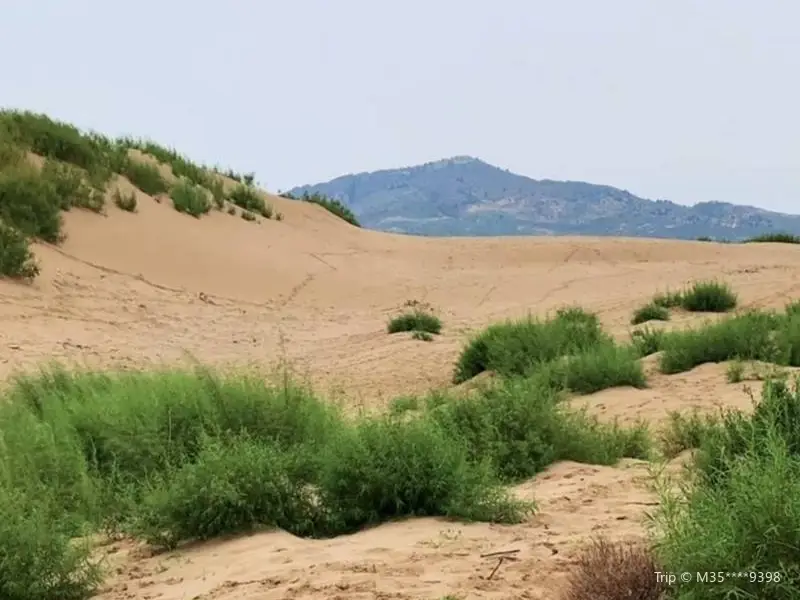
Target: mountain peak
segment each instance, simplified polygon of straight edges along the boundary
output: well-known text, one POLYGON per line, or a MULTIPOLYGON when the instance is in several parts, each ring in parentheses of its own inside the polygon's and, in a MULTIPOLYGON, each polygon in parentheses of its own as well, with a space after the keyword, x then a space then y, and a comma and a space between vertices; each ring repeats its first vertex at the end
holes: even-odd
POLYGON ((385 231, 443 236, 454 235, 604 235, 694 239, 703 236, 738 240, 774 230, 800 234, 800 217, 719 202, 701 203, 691 208, 668 201, 652 201, 611 186, 574 181, 535 180, 489 164, 469 155, 457 155, 419 165, 343 176, 325 183, 298 187, 290 192, 297 194, 318 192, 342 202, 352 210, 364 226, 385 231))

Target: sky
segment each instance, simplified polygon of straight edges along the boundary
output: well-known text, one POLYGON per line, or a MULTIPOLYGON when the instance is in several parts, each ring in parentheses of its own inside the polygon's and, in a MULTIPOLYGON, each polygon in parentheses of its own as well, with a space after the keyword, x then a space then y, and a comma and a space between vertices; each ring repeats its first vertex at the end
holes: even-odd
POLYGON ((132 3, 97 0, 1 0, 0 53, 4 58, 0 89, 0 106, 32 110, 111 135, 132 134, 172 146, 198 161, 255 173, 258 181, 272 191, 328 180, 343 174, 407 166, 456 155, 469 155, 533 178, 589 181, 619 187, 644 197, 678 202, 725 201, 800 214, 800 34, 800 4, 794 0, 423 0, 227 0, 140 0, 132 3))

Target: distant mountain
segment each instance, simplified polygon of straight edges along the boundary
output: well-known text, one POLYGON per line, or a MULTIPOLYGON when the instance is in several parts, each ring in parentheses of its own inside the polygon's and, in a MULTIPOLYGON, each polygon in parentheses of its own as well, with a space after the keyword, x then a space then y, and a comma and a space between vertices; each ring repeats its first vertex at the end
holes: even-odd
POLYGON ((647 200, 613 187, 582 182, 537 180, 509 172, 472 157, 458 156, 413 167, 347 175, 320 184, 301 186, 289 191, 295 195, 318 192, 342 202, 352 210, 364 227, 387 231, 436 236, 535 235, 605 235, 695 239, 702 236, 735 240, 772 232, 800 233, 800 216, 772 212, 753 207, 719 202, 705 202, 689 207, 664 200, 647 200))

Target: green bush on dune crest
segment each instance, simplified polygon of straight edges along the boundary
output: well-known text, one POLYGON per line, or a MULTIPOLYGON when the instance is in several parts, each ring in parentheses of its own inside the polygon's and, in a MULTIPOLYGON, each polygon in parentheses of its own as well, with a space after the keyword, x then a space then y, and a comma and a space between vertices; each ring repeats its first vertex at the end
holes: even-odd
POLYGON ((537 379, 511 381, 467 401, 441 393, 413 418, 387 415, 350 419, 306 390, 286 382, 273 387, 255 374, 217 375, 207 370, 115 373, 69 372, 56 368, 37 375, 16 377, 0 403, 0 492, 10 501, 2 503, 3 524, 0 528, 0 565, 10 565, 6 578, 0 577, 0 596, 8 599, 86 597, 99 573, 85 546, 66 542, 100 528, 127 532, 168 548, 189 540, 264 527, 280 527, 301 536, 330 536, 403 515, 436 515, 503 522, 519 521, 533 505, 512 499, 502 484, 537 472, 559 458, 611 464, 623 456, 645 456, 649 449, 644 429, 625 430, 564 409, 552 387, 537 379), (57 582, 71 582, 76 591, 69 591, 57 582), (38 572, 35 582, 22 574, 38 572))
MULTIPOLYGON (((228 201, 270 219, 283 220, 252 186, 254 174, 240 175, 228 170, 228 175, 242 183, 227 194, 218 170, 195 164, 175 151, 151 142, 127 138, 112 139, 94 132, 84 132, 73 126, 30 111, 0 110, 0 217, 8 228, 16 229, 25 240, 37 239, 56 244, 60 239, 61 211, 79 208, 103 212, 109 185, 115 174, 122 175, 143 192, 154 197, 169 193, 177 210, 199 217, 209 212, 212 201, 222 211, 228 201), (179 181, 171 186, 161 173, 159 165, 151 164, 146 157, 137 157, 131 150, 138 150, 169 166, 179 181), (29 152, 45 159, 41 168, 27 157, 29 152)), ((36 274, 19 263, 19 252, 8 253, 6 245, 0 245, 0 276, 19 278, 18 272, 34 273, 21 278, 29 279, 36 274)), ((135 195, 123 197, 117 189, 112 196, 119 209, 136 212, 135 195)), ((16 237, 13 248, 21 247, 16 237)))

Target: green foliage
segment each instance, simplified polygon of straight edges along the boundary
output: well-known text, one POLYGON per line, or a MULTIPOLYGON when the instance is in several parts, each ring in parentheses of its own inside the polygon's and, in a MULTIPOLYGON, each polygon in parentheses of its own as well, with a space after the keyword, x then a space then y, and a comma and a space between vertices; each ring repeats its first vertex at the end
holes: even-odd
POLYGON ((39 274, 39 267, 30 249, 28 239, 23 234, 13 227, 6 224, 0 219, 0 277, 6 277, 14 279, 31 280, 39 274))
POLYGON ((433 336, 429 332, 420 330, 415 330, 412 334, 412 339, 416 340, 430 342, 434 340, 433 336))
POLYGON ((198 186, 211 188, 213 176, 210 170, 193 162, 174 149, 168 148, 149 140, 125 138, 118 141, 122 147, 129 149, 135 149, 148 154, 152 156, 162 163, 170 166, 176 178, 185 179, 198 186))
MULTIPOLYGON (((360 223, 353 212, 339 200, 333 199, 317 192, 309 195, 306 191, 299 199, 319 205, 340 218, 357 227, 361 227, 360 223)), ((290 194, 285 194, 284 197, 297 199, 290 194)))
POLYGON ((132 184, 145 193, 154 197, 165 193, 169 190, 169 186, 156 165, 131 159, 127 161, 122 174, 129 179, 132 184))
POLYGON ((782 380, 773 380, 766 383, 760 401, 751 417, 735 412, 726 413, 716 425, 706 425, 701 436, 694 475, 678 494, 662 493, 662 507, 657 514, 658 534, 656 547, 666 571, 708 572, 733 570, 719 565, 733 564, 736 571, 748 574, 743 577, 728 577, 711 585, 695 579, 676 582, 672 597, 689 599, 744 598, 794 599, 800 594, 800 568, 796 557, 800 544, 800 392, 782 380))
POLYGON ((40 175, 43 180, 52 184, 60 203, 60 210, 69 210, 74 207, 83 208, 97 212, 102 212, 105 202, 104 189, 92 187, 89 182, 90 174, 85 170, 70 164, 47 158, 42 168, 40 175))
POLYGON ((602 343, 610 343, 610 337, 603 332, 596 315, 574 308, 559 310, 554 318, 542 321, 531 318, 494 324, 488 327, 472 339, 463 350, 457 362, 454 377, 454 383, 461 383, 485 371, 491 371, 503 376, 524 375, 543 363, 568 355, 592 349, 602 343))
POLYGON ((36 237, 51 243, 58 242, 61 236, 62 219, 60 212, 65 203, 58 193, 55 185, 52 180, 43 178, 39 171, 31 167, 22 167, 15 169, 0 170, 0 216, 7 225, 14 227, 27 236, 36 237))
POLYGON ((662 330, 645 327, 644 328, 632 331, 631 336, 632 346, 636 354, 641 358, 658 352, 663 348, 667 335, 662 330))
POLYGON ((467 399, 442 395, 405 403, 416 412, 396 410, 403 418, 366 415, 353 420, 289 381, 274 387, 256 373, 236 373, 223 378, 207 370, 108 373, 74 372, 53 368, 31 376, 17 376, 0 400, 0 516, 0 564, 12 565, 0 580, 2 597, 88 598, 99 577, 86 549, 67 540, 100 527, 140 536, 158 546, 173 547, 185 540, 202 539, 239 531, 278 527, 302 536, 336 535, 388 519, 411 515, 435 515, 510 523, 520 521, 534 506, 511 498, 502 482, 539 471, 559 458, 612 464, 622 456, 646 456, 649 451, 645 429, 623 430, 559 406, 556 392, 541 379, 510 381, 467 399))
POLYGON ((789 233, 781 232, 774 233, 768 233, 760 235, 744 240, 744 243, 777 243, 800 244, 800 236, 789 233))
POLYGON ((135 191, 125 193, 118 188, 114 190, 113 198, 115 205, 122 210, 129 212, 136 212, 138 203, 135 191))
POLYGON ((170 191, 170 196, 173 202, 173 206, 177 211, 188 214, 196 218, 208 213, 211 209, 211 202, 209 198, 209 194, 206 189, 187 180, 180 180, 173 185, 170 191))
POLYGON ((666 321, 669 320, 669 312, 666 308, 653 302, 636 310, 631 320, 631 324, 635 325, 654 320, 666 321))
POLYGON ((272 206, 267 204, 261 194, 254 188, 245 184, 238 184, 230 193, 228 197, 229 201, 246 211, 254 212, 261 215, 265 218, 270 219, 273 213, 272 206))
POLYGON ((8 111, 0 111, 0 129, 5 130, 12 141, 20 146, 44 157, 58 160, 83 169, 87 172, 107 179, 110 175, 110 163, 105 151, 106 145, 99 136, 84 134, 74 126, 51 119, 45 115, 26 111, 8 111))
POLYGON ((241 215, 240 215, 243 220, 250 222, 255 222, 257 218, 254 213, 244 210, 242 210, 241 215))
POLYGON ((392 318, 387 326, 388 333, 392 334, 402 332, 425 332, 431 334, 440 334, 442 327, 442 323, 439 317, 427 311, 418 308, 392 318))
POLYGON ((737 296, 726 283, 714 281, 700 281, 693 284, 690 288, 683 292, 681 299, 681 307, 690 312, 726 312, 731 310, 737 306, 737 296))
POLYGON ((662 341, 663 353, 660 360, 660 368, 663 373, 670 374, 686 371, 704 363, 734 360, 758 360, 790 365, 800 358, 800 329, 800 320, 788 316, 762 312, 751 311, 696 329, 673 332, 662 341))

